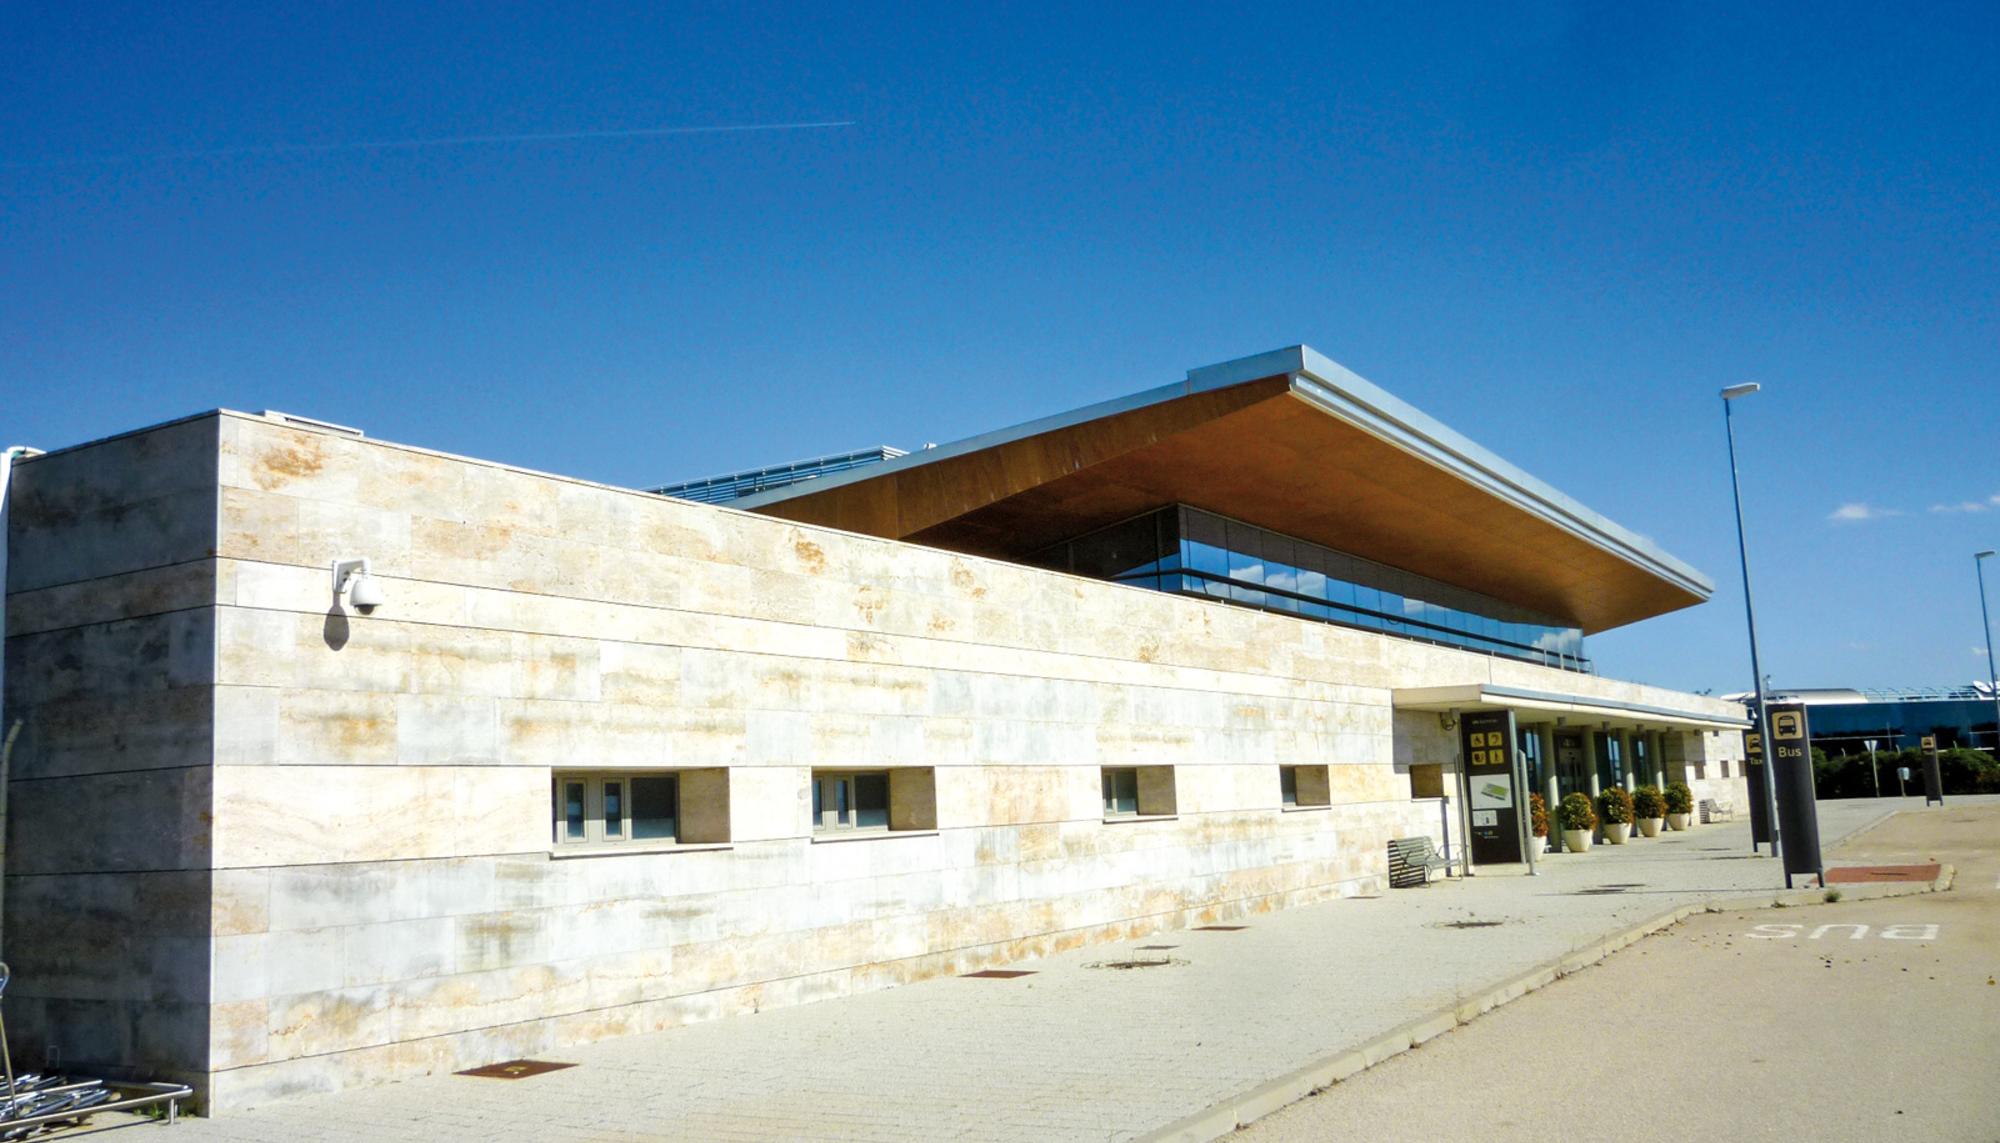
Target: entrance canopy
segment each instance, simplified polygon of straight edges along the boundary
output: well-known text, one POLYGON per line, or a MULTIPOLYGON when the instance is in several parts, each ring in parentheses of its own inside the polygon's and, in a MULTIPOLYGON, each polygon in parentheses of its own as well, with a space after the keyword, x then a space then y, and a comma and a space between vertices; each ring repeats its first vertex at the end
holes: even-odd
POLYGON ((1613 729, 1742 730, 1749 728, 1749 718, 1626 702, 1608 698, 1479 683, 1453 686, 1393 689, 1392 704, 1396 710, 1440 711, 1514 710, 1519 722, 1543 722, 1563 718, 1572 726, 1596 728, 1607 723, 1613 729))

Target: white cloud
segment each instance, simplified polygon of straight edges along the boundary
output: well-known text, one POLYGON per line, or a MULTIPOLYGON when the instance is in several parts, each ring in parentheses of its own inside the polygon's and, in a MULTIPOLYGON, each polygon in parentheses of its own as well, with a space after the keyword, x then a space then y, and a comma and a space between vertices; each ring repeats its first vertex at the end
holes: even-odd
POLYGON ((1985 501, 1969 500, 1953 503, 1942 503, 1931 505, 1929 512, 1941 514, 1980 513, 1992 510, 2000 510, 2000 492, 1988 497, 1985 501))
POLYGON ((1898 510, 1876 507, 1863 502, 1850 502, 1840 506, 1827 516, 1829 520, 1843 522, 1854 522, 1899 516, 1904 514, 1898 510))

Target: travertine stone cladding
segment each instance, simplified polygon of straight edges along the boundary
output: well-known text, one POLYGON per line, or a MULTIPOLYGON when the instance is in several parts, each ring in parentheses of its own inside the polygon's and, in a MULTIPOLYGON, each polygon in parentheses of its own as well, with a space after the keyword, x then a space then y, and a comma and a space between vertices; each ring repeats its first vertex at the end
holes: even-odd
POLYGON ((6 996, 7 1027, 18 1067, 40 1067, 51 1052, 66 1066, 203 1081, 208 1067, 210 821, 218 418, 208 416, 22 461, 10 483, 8 513, 6 684, 0 730, 20 722, 8 783, 4 957, 14 971, 6 996))
POLYGON ((198 628, 212 649, 212 839, 204 833, 213 972, 206 1046, 213 1107, 552 1050, 561 1044, 966 970, 1052 949, 1364 891, 1381 885, 1388 837, 1438 833, 1438 803, 1410 799, 1407 765, 1431 745, 1399 745, 1389 688, 1494 681, 1688 707, 1707 701, 1316 624, 226 414, 213 427, 213 603, 198 628), (552 772, 648 767, 727 768, 727 846, 586 856, 551 851, 552 772), (935 798, 898 833, 836 841, 813 836, 809 776, 819 768, 923 770, 898 782, 935 798), (1100 802, 1101 766, 1174 767, 1172 818, 1107 823, 1100 802), (327 565, 340 557, 369 557, 386 602, 368 616, 333 604, 327 565), (1279 765, 1327 765, 1330 807, 1282 810, 1279 765))

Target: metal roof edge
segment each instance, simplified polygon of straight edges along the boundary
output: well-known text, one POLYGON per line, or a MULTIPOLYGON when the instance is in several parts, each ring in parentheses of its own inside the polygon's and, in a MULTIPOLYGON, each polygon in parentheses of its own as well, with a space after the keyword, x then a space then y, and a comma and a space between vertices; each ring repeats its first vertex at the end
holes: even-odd
POLYGON ((1706 600, 1715 587, 1701 572, 1661 549, 1655 542, 1608 519, 1358 375, 1303 345, 1281 353, 1296 353, 1298 364, 1294 376, 1294 393, 1313 406, 1453 474, 1499 498, 1706 600))

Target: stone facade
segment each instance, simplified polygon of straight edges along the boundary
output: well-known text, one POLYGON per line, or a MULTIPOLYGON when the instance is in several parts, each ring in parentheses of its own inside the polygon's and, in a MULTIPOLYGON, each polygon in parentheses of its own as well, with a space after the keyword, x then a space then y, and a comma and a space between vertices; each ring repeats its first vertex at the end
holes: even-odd
MULTIPOLYGON (((1390 688, 1488 682, 1731 715, 1735 707, 1702 698, 353 438, 224 412, 37 458, 18 467, 10 528, 6 717, 27 722, 14 762, 5 909, 16 1052, 180 1076, 201 1084, 212 1109, 555 1050, 562 1045, 970 970, 1052 950, 1381 888, 1387 838, 1440 832, 1438 802, 1411 796, 1410 766, 1452 761, 1452 738, 1391 712, 1390 688), (726 841, 582 856, 552 845, 552 774, 565 769, 702 771, 714 777, 701 803, 726 841), (810 789, 815 767, 921 773, 924 827, 837 839, 814 835, 810 789), (1098 788, 1101 766, 1170 767, 1172 817, 1107 821, 1098 788), (387 600, 367 616, 333 603, 329 561, 368 557, 387 600), (1327 808, 1281 807, 1279 765, 1326 766, 1327 808)), ((1705 735, 1685 734, 1680 757, 1715 749, 1705 735)))

